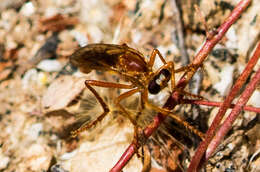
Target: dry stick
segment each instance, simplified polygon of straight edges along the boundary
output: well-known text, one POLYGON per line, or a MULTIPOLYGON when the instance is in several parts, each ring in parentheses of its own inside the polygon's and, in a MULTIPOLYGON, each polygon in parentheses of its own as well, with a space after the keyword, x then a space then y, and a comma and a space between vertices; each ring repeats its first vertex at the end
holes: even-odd
MULTIPOLYGON (((219 145, 221 141, 230 129, 231 129, 232 125, 240 113, 247 102, 259 83, 260 79, 260 70, 259 68, 257 72, 251 81, 243 92, 236 104, 227 118, 221 127, 216 134, 214 138, 211 142, 206 152, 206 161, 207 161, 216 149, 218 145, 219 145)), ((260 43, 259 41, 258 46, 253 56, 257 59, 259 59, 260 55, 260 43)))
MULTIPOLYGON (((219 111, 211 125, 206 134, 206 139, 202 142, 200 144, 195 154, 192 159, 192 160, 188 169, 188 172, 196 171, 200 162, 201 162, 202 157, 205 158, 204 154, 210 142, 214 136, 217 128, 219 125, 225 113, 230 106, 233 100, 245 82, 247 78, 253 69, 253 67, 256 62, 251 61, 253 62, 249 62, 246 68, 239 78, 235 84, 227 97, 220 108, 219 111)), ((237 11, 241 10, 241 11, 245 9, 248 4, 249 6, 250 1, 241 1, 238 6, 232 11, 237 11)), ((250 61, 253 59, 253 60, 257 61, 257 59, 253 57, 250 61)))
MULTIPOLYGON (((209 106, 220 107, 222 104, 222 102, 209 101, 205 100, 197 100, 187 99, 183 99, 181 103, 184 104, 189 104, 202 105, 209 106)), ((251 106, 245 106, 244 105, 243 110, 248 111, 259 113, 260 113, 260 108, 251 106)), ((236 106, 233 104, 231 104, 229 108, 233 108, 236 106)))
POLYGON ((253 69, 259 58, 258 56, 254 54, 255 55, 251 58, 243 72, 239 77, 231 90, 229 94, 224 101, 221 106, 214 120, 211 125, 206 134, 206 139, 201 143, 200 144, 193 158, 189 167, 188 172, 194 171, 195 168, 196 170, 199 164, 201 166, 203 162, 205 159, 202 162, 201 159, 203 155, 204 157, 202 158, 205 158, 205 154, 204 154, 209 144, 215 135, 217 128, 218 128, 221 121, 227 110, 231 105, 232 102, 235 97, 239 92, 239 91, 246 81, 253 69))
MULTIPOLYGON (((230 15, 218 29, 215 36, 212 37, 212 39, 206 41, 202 48, 193 60, 194 70, 192 70, 183 76, 178 83, 176 87, 179 90, 184 88, 202 63, 206 58, 213 48, 220 40, 233 23, 235 22, 243 11, 249 4, 252 0, 242 0, 236 7, 232 12, 230 15)), ((109 171, 112 172, 118 172, 122 170, 123 168, 132 157, 137 150, 140 146, 140 144, 135 143, 137 142, 132 142, 128 147, 114 167, 109 171)), ((158 115, 154 117, 153 122, 143 130, 144 136, 143 140, 147 139, 159 126, 164 120, 167 116, 160 113, 158 113, 158 115)), ((170 110, 174 108, 177 104, 180 104, 180 100, 181 100, 183 96, 177 91, 174 91, 170 97, 167 100, 164 106, 163 107, 170 110)))

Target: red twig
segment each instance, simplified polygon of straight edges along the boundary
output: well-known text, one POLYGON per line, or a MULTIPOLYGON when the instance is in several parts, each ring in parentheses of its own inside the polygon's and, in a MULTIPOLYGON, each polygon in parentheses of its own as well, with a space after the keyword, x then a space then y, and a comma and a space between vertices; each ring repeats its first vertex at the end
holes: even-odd
MULTIPOLYGON (((231 129, 232 125, 240 113, 254 91, 259 83, 260 79, 260 70, 259 68, 257 72, 242 94, 239 99, 237 103, 221 127, 216 134, 214 138, 211 142, 206 152, 206 161, 207 161, 220 143, 221 141, 230 129, 231 129)), ((259 47, 259 51, 260 53, 260 49, 259 47)))
MULTIPOLYGON (((222 104, 222 102, 207 101, 205 100, 195 100, 187 99, 183 99, 182 102, 182 104, 191 104, 202 105, 209 106, 220 107, 222 104)), ((248 111, 259 113, 260 113, 260 108, 251 106, 245 106, 244 105, 243 110, 248 111)), ((234 108, 235 106, 236 105, 232 104, 231 103, 230 108, 234 108)))
MULTIPOLYGON (((232 124, 237 117, 241 111, 252 94, 256 87, 259 82, 260 78, 260 70, 259 68, 257 72, 242 94, 239 99, 234 108, 221 127, 216 134, 216 135, 212 141, 211 142, 206 153, 206 160, 208 159, 215 150, 218 145, 223 138, 230 129, 232 125, 232 124)), ((249 62, 248 65, 249 67, 249 63, 253 63, 254 64, 250 65, 253 69, 253 65, 255 65, 259 59, 260 55, 260 42, 258 42, 258 44, 253 56, 249 62)))
MULTIPOLYGON (((221 121, 227 110, 230 106, 232 102, 235 97, 239 92, 240 89, 244 84, 246 80, 252 71, 259 58, 259 56, 255 54, 258 54, 259 45, 258 43, 257 50, 248 63, 242 74, 240 75, 229 94, 223 103, 219 110, 219 111, 211 125, 206 134, 206 137, 204 141, 200 143, 200 144, 193 158, 189 167, 188 172, 192 172, 192 171, 196 170, 200 162, 202 164, 203 161, 201 162, 202 157, 205 158, 205 154, 204 154, 209 144, 214 136, 217 129, 218 128, 221 121)), ((248 1, 243 1, 241 2, 245 3, 248 1)))
MULTIPOLYGON (((176 86, 177 90, 184 89, 184 88, 200 66, 204 63, 203 62, 216 44, 217 44, 224 35, 226 32, 230 27, 238 18, 243 11, 248 5, 251 1, 249 0, 242 0, 232 12, 231 14, 218 29, 217 34, 212 37, 211 39, 207 40, 199 52, 195 57, 192 63, 195 69, 191 71, 183 75, 183 76, 180 80, 176 86)), ((121 171, 123 167, 124 167, 134 154, 136 152, 140 145, 135 142, 131 143, 115 166, 109 171, 112 172, 117 172, 121 171)), ((160 113, 158 113, 158 115, 154 118, 152 123, 144 129, 144 138, 140 140, 146 139, 155 131, 164 120, 166 116, 160 113)), ((174 91, 170 97, 168 99, 163 107, 170 110, 174 108, 176 105, 180 103, 180 101, 183 97, 179 92, 175 91, 174 91)))

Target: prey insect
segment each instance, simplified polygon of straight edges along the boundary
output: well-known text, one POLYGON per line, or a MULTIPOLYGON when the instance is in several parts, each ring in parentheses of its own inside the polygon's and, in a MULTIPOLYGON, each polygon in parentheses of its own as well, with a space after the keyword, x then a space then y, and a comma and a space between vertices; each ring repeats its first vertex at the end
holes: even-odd
POLYGON ((175 73, 191 69, 193 66, 188 66, 175 70, 173 62, 166 62, 159 50, 155 49, 153 50, 148 63, 139 51, 129 47, 125 44, 121 45, 107 44, 90 44, 79 49, 70 56, 70 60, 71 64, 79 68, 81 72, 88 73, 93 70, 106 71, 114 71, 124 79, 130 83, 129 85, 125 84, 116 83, 93 80, 86 80, 85 83, 86 87, 92 92, 102 107, 104 111, 97 119, 87 124, 83 124, 81 127, 74 131, 72 131, 72 135, 75 136, 79 133, 94 126, 99 122, 103 120, 104 118, 110 111, 106 103, 92 86, 123 89, 129 89, 129 91, 123 93, 116 98, 115 101, 116 106, 126 115, 135 127, 135 136, 137 133, 137 122, 124 107, 119 103, 124 99, 134 94, 139 92, 141 96, 141 105, 142 109, 146 105, 156 111, 161 113, 170 115, 175 120, 183 125, 194 133, 203 138, 203 134, 192 126, 171 112, 167 110, 152 104, 148 100, 148 94, 158 94, 163 89, 168 86, 168 83, 171 79, 171 89, 175 90, 175 73), (157 55, 158 55, 163 64, 158 70, 154 71, 152 70, 157 55))

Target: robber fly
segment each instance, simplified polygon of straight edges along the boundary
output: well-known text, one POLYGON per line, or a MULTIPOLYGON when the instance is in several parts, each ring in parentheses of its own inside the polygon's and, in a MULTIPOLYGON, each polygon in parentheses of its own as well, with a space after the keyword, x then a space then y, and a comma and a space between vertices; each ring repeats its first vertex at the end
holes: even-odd
MULTIPOLYGON (((71 64, 79 68, 81 72, 88 73, 93 70, 106 71, 114 71, 124 79, 130 83, 129 85, 125 84, 116 83, 93 80, 86 80, 85 83, 86 87, 92 92, 101 105, 104 111, 97 119, 87 124, 85 124, 71 133, 74 137, 79 133, 95 125, 105 117, 108 113, 110 111, 107 105, 101 97, 92 86, 123 89, 131 89, 128 91, 123 93, 116 98, 115 101, 116 106, 123 112, 124 112, 136 129, 137 124, 135 119, 133 119, 129 113, 120 103, 124 99, 138 92, 141 94, 141 108, 146 105, 155 110, 164 114, 168 114, 172 112, 149 103, 148 98, 148 94, 158 94, 163 89, 168 86, 168 83, 171 79, 171 88, 174 89, 175 85, 175 73, 188 69, 190 69, 186 67, 175 70, 173 62, 166 62, 159 50, 155 49, 153 50, 149 61, 147 62, 142 54, 138 51, 129 47, 125 44, 120 45, 108 44, 90 44, 77 50, 70 57, 71 64), (158 55, 163 64, 158 70, 154 71, 152 68, 155 61, 156 55, 158 55)), ((186 127, 196 134, 202 137, 202 133, 175 115, 171 115, 175 120, 182 123, 186 127)))

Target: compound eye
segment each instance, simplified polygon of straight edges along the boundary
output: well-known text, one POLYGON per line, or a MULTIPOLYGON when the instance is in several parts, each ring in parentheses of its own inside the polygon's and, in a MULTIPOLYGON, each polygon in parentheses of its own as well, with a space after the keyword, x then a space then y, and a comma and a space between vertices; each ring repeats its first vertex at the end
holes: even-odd
POLYGON ((156 80, 153 80, 149 83, 148 88, 149 93, 154 94, 155 94, 159 93, 161 88, 159 87, 161 86, 156 83, 156 80))

